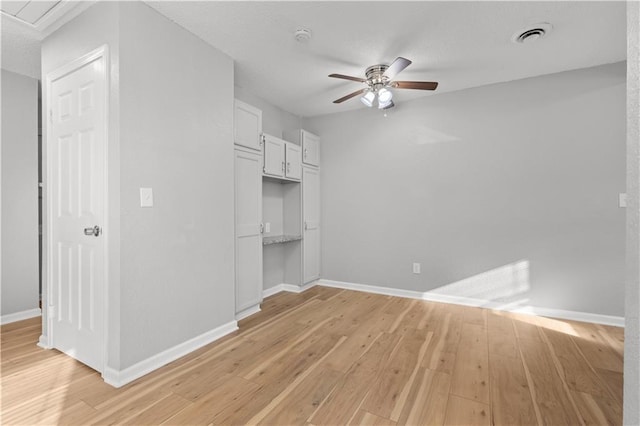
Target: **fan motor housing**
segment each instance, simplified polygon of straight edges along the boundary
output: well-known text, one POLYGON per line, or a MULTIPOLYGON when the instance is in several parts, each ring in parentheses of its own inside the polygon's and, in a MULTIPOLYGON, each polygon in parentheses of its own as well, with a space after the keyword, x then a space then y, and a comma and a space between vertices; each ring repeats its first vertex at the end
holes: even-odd
POLYGON ((387 76, 383 76, 384 72, 388 69, 388 65, 381 64, 371 66, 366 69, 365 74, 368 84, 372 86, 383 84, 384 85, 389 82, 387 76))

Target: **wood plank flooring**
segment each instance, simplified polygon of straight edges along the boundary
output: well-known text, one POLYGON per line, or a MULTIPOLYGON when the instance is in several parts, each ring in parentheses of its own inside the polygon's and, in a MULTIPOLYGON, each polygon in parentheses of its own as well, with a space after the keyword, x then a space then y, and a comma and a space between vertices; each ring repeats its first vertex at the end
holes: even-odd
POLYGON ((239 331, 182 358, 118 390, 105 384, 98 373, 57 351, 40 349, 36 345, 40 331, 40 318, 1 326, 1 424, 158 424, 385 425, 488 424, 517 425, 585 425, 622 423, 623 330, 613 327, 551 319, 321 287, 315 287, 301 294, 281 293, 266 299, 260 312, 240 322, 239 331))

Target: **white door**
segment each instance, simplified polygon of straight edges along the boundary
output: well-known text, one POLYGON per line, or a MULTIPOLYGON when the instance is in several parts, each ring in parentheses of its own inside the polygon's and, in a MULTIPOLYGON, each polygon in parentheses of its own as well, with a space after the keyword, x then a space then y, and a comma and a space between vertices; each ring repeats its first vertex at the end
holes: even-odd
POLYGON ((300 146, 290 143, 285 143, 286 175, 287 178, 291 179, 300 180, 302 176, 301 150, 300 146))
POLYGON ((319 173, 318 169, 309 167, 303 167, 302 187, 303 205, 304 232, 303 237, 303 270, 304 284, 320 278, 320 186, 319 173))
POLYGON ((261 110, 235 99, 234 116, 234 140, 235 144, 243 146, 259 151, 261 150, 262 116, 261 110))
POLYGON ((319 148, 320 138, 313 134, 304 130, 301 130, 302 136, 303 162, 310 165, 319 166, 319 148))
POLYGON ((262 300, 262 237, 261 233, 262 201, 262 185, 261 158, 258 153, 252 153, 235 150, 235 214, 236 226, 235 259, 236 311, 239 314, 258 305, 262 300))
POLYGON ((283 140, 264 134, 264 174, 267 175, 277 177, 284 177, 285 171, 285 160, 284 156, 285 154, 284 147, 285 143, 283 140))
POLYGON ((106 48, 102 48, 51 74, 47 77, 49 116, 47 150, 48 165, 49 241, 49 296, 48 305, 52 346, 100 372, 103 368, 104 338, 105 264, 105 239, 103 235, 106 190, 105 167, 106 133, 106 48))

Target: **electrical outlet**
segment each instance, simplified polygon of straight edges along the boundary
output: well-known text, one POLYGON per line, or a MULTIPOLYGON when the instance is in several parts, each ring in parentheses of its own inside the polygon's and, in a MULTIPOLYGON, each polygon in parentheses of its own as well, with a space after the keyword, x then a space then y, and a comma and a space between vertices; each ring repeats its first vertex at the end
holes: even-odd
POLYGON ((416 274, 420 274, 421 272, 421 264, 419 263, 413 263, 413 273, 416 274))
POLYGON ((266 223, 265 224, 265 231, 266 233, 270 233, 271 232, 270 229, 270 223, 268 222, 266 223))

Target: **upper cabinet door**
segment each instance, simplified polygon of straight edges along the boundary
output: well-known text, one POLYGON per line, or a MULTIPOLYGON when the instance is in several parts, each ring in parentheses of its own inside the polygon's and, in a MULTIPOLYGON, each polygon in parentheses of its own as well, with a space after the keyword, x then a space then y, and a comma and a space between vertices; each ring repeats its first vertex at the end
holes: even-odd
POLYGON ((234 110, 234 140, 235 144, 259 151, 261 150, 262 116, 262 111, 254 107, 236 99, 234 110))
POLYGON ((290 143, 285 143, 285 158, 286 162, 285 175, 288 179, 300 180, 302 176, 302 172, 301 155, 302 150, 300 146, 290 143))
POLYGON ((266 134, 264 136, 264 167, 263 171, 265 175, 277 177, 284 177, 285 173, 285 142, 282 140, 266 134))
POLYGON ((302 144, 303 153, 302 154, 302 161, 306 164, 317 166, 319 166, 319 146, 320 138, 313 134, 304 130, 301 130, 302 144))

